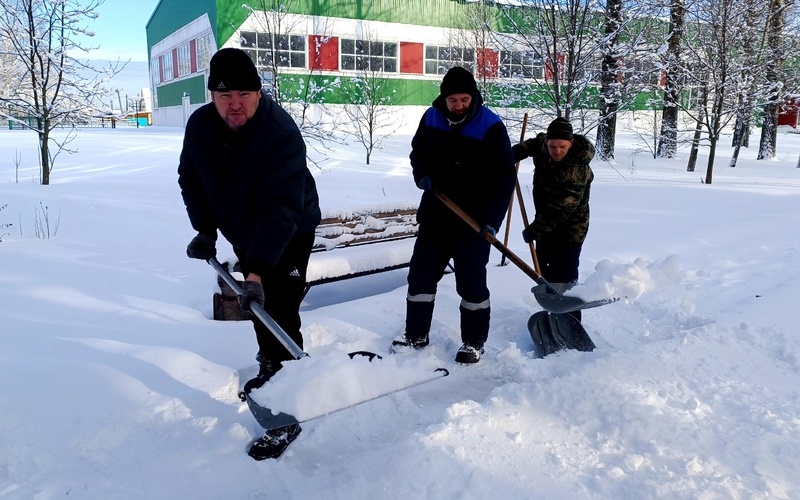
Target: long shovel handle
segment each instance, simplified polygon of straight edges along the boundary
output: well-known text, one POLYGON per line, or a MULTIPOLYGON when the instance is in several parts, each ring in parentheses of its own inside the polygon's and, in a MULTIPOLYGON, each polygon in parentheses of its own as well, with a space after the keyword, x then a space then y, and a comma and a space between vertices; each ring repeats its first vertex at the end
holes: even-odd
MULTIPOLYGON (((547 286, 550 293, 561 295, 551 284, 507 247, 500 242, 497 238, 487 231, 482 235, 486 240, 496 248, 505 256, 538 284, 547 286)), ((448 197, 439 190, 435 190, 435 195, 447 206, 471 227, 477 232, 481 233, 481 226, 448 197)))
MULTIPOLYGON (((509 238, 514 196, 512 195, 507 213, 505 230, 504 243, 506 245, 508 244, 509 238)), ((523 143, 527 125, 528 115, 526 112, 523 117, 523 118, 519 143, 523 143)), ((517 198, 521 196, 521 191, 519 187, 519 183, 518 176, 520 163, 518 160, 515 164, 515 177, 517 186, 516 191, 517 198)), ((500 266, 504 266, 506 257, 504 254, 501 259, 500 266)), ((524 209, 524 208, 520 197, 520 206, 524 209)), ((524 226, 527 227, 527 221, 524 226)), ((538 273, 538 267, 536 269, 538 273)))
MULTIPOLYGON (((269 314, 258 304, 250 303, 250 310, 273 334, 289 352, 295 360, 308 356, 293 340, 269 314)), ((224 266, 213 256, 207 262, 211 265, 230 288, 239 296, 244 293, 238 283, 224 266)))

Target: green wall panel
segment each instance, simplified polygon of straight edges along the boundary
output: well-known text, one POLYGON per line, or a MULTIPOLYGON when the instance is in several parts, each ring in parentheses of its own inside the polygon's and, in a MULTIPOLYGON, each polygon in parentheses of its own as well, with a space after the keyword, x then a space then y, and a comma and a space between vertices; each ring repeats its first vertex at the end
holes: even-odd
POLYGON ((201 104, 206 102, 205 95, 205 80, 203 75, 159 86, 156 90, 159 108, 173 106, 181 106, 184 93, 188 92, 190 96, 190 100, 191 104, 201 104))

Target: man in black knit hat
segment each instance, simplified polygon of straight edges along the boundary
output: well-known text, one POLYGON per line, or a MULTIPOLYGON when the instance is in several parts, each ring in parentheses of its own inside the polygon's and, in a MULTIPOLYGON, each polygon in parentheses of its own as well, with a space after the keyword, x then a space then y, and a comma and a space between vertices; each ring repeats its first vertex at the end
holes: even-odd
MULTIPOLYGON (((589 197, 593 173, 589 165, 595 154, 595 148, 585 136, 573 133, 573 127, 568 120, 558 117, 549 124, 546 132, 513 146, 514 160, 518 161, 532 156, 535 168, 533 176, 533 198, 535 210, 535 217, 531 224, 523 230, 523 238, 527 243, 535 242, 542 275, 545 279, 554 284, 562 284, 561 288, 565 289, 577 283, 580 253, 589 228, 589 197)), ((579 310, 571 313, 578 321, 582 318, 579 310)))
POLYGON ((406 348, 422 348, 428 345, 437 286, 449 261, 453 260, 457 292, 460 297, 460 331, 462 344, 454 359, 461 363, 475 363, 479 361, 488 337, 490 320, 490 295, 486 280, 486 271, 491 245, 483 238, 486 231, 496 234, 508 207, 516 177, 507 130, 498 116, 483 105, 483 100, 472 74, 462 67, 453 67, 445 75, 440 86, 440 94, 423 116, 413 139, 410 157, 415 183, 423 192, 417 215, 419 230, 409 267, 405 333, 391 343, 394 351, 406 348), (441 191, 484 227, 479 235, 437 198, 433 189, 441 191))
MULTIPOLYGON (((216 256, 217 230, 232 244, 245 278, 239 300, 243 309, 250 312, 250 303, 258 303, 302 349, 299 310, 304 291, 307 266, 320 216, 318 197, 314 179, 307 167, 304 141, 293 119, 261 90, 261 82, 255 66, 246 52, 236 48, 223 48, 211 58, 208 85, 213 101, 196 110, 188 119, 178 170, 181 192, 192 227, 198 232, 186 248, 188 257, 206 260, 216 256)), ((246 393, 261 386, 281 368, 281 362, 292 359, 292 355, 258 319, 253 317, 258 349, 259 374, 243 386, 246 393)), ((278 457, 301 431, 298 424, 269 431, 251 446, 248 454, 258 460, 278 457)))

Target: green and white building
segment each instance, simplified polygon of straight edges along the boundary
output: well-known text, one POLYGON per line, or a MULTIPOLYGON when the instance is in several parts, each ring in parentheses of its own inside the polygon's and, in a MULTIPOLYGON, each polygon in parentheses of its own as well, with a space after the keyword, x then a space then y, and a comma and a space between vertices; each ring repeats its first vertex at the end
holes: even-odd
MULTIPOLYGON (((252 2, 253 10, 243 6, 242 0, 160 0, 146 27, 150 62, 150 83, 153 99, 153 122, 157 125, 182 126, 193 110, 210 100, 206 86, 210 56, 221 47, 240 47, 248 51, 263 74, 265 83, 271 80, 267 61, 274 47, 280 56, 281 92, 291 92, 293 83, 302 80, 282 77, 287 74, 304 75, 321 86, 333 79, 342 80, 355 77, 366 60, 374 69, 377 65, 393 87, 392 105, 429 105, 437 94, 441 75, 452 65, 462 65, 473 71, 479 79, 493 80, 523 73, 547 78, 542 64, 528 57, 491 47, 470 48, 458 42, 459 30, 451 28, 456 20, 462 18, 471 5, 462 1, 446 0, 296 0, 252 2), (284 11, 279 20, 273 13, 268 25, 264 11, 255 10, 256 5, 283 5, 284 11)), ((342 104, 346 98, 334 91, 322 96, 325 103, 342 104)), ((497 8, 491 8, 496 23, 502 23, 502 15, 497 8)))

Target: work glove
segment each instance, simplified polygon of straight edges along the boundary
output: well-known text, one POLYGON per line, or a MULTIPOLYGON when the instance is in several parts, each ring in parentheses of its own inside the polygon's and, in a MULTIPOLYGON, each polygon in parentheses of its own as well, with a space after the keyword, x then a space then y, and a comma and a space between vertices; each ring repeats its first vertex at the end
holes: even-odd
POLYGON ((529 152, 529 148, 523 143, 517 143, 512 146, 512 153, 514 161, 518 162, 531 156, 529 152))
POLYGON ((257 304, 263 308, 264 306, 265 296, 263 287, 260 282, 252 281, 244 281, 242 284, 242 293, 238 298, 239 304, 243 311, 250 313, 251 311, 251 304, 257 304))
POLYGON ((522 231, 522 236, 524 241, 529 244, 533 242, 538 239, 540 235, 535 229, 532 224, 522 231))
POLYGON ((429 176, 423 176, 417 184, 418 188, 424 191, 429 191, 433 188, 433 184, 429 176))
POLYGON ((485 235, 488 231, 494 238, 496 236, 496 232, 497 232, 495 228, 487 224, 483 225, 480 231, 480 239, 485 239, 485 235))
POLYGON ((215 246, 216 238, 216 234, 198 233, 191 241, 188 245, 186 250, 187 256, 194 259, 207 260, 216 256, 216 250, 215 246))

